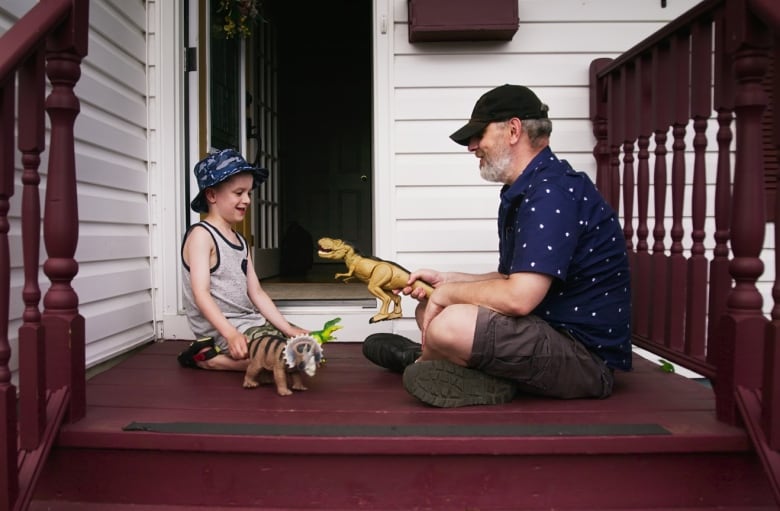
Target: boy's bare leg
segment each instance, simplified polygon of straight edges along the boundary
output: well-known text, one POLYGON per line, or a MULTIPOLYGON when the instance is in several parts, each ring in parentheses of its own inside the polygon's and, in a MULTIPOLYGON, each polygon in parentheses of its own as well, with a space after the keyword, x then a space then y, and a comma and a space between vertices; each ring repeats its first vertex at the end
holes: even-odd
POLYGON ((250 359, 236 360, 225 354, 219 354, 207 360, 197 362, 198 367, 203 369, 216 370, 246 371, 250 361, 250 359))

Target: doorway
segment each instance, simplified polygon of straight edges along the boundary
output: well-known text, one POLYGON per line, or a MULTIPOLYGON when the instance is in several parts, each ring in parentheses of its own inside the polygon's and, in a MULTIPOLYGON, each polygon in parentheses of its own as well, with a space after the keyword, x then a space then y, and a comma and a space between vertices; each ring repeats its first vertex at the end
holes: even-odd
MULTIPOLYGON (((276 27, 276 56, 278 136, 274 141, 278 146, 279 219, 279 270, 277 275, 263 275, 277 281, 310 281, 333 282, 333 273, 344 270, 344 264, 327 263, 316 256, 316 241, 322 237, 338 238, 351 242, 364 254, 371 254, 373 246, 372 151, 372 2, 356 2, 349 0, 301 3, 277 0, 267 4, 269 21, 276 27), (307 234, 311 241, 305 244, 307 234)), ((268 220, 258 219, 257 226, 268 220)))
MULTIPOLYGON (((322 237, 340 238, 351 243, 363 254, 370 255, 373 249, 372 144, 372 2, 336 0, 303 4, 281 0, 262 0, 259 20, 248 39, 211 40, 210 107, 212 113, 210 145, 244 147, 246 159, 270 170, 269 180, 256 191, 251 210, 251 227, 247 224, 245 234, 252 246, 257 275, 265 282, 296 282, 307 281, 336 283, 333 274, 344 269, 343 263, 326 262, 316 257, 317 240, 322 237)), ((217 0, 205 0, 212 10, 217 0)))

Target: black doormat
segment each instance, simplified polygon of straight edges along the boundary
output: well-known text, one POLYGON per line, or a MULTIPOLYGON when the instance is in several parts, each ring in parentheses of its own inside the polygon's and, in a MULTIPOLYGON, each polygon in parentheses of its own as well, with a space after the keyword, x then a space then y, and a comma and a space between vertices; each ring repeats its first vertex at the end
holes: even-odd
POLYGON ((668 430, 657 424, 584 424, 564 425, 560 424, 476 425, 338 425, 330 424, 322 425, 257 424, 184 422, 165 422, 161 423, 141 422, 132 422, 122 429, 126 431, 140 431, 162 433, 226 435, 265 436, 357 437, 400 437, 411 436, 434 437, 457 437, 462 436, 477 437, 592 436, 624 436, 671 435, 668 430))

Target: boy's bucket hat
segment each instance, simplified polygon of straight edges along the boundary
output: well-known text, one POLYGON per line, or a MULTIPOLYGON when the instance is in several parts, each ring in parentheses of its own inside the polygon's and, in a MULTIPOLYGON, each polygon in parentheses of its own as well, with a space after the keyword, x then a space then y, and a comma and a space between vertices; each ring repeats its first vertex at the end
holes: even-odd
POLYGON ((201 213, 208 213, 208 206, 205 199, 204 190, 214 186, 236 174, 244 172, 251 172, 254 180, 253 189, 258 187, 268 178, 268 169, 256 167, 250 164, 234 149, 225 149, 210 154, 196 164, 193 171, 197 180, 199 188, 199 193, 191 202, 191 208, 195 211, 201 213))
POLYGON ((540 101, 534 92, 525 86, 505 84, 488 91, 479 98, 475 105, 468 123, 452 134, 450 138, 460 145, 466 146, 471 138, 482 133, 489 123, 499 121, 505 121, 514 117, 521 119, 538 119, 547 118, 548 106, 540 101))

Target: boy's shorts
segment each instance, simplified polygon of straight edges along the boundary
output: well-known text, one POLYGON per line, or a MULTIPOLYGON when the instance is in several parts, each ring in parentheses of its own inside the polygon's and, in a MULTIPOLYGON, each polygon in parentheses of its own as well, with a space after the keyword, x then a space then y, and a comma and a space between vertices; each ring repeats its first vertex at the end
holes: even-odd
MULTIPOLYGON (((269 322, 259 326, 253 326, 246 329, 243 333, 247 338, 250 341, 255 338, 271 335, 278 336, 286 339, 286 336, 278 329, 269 322)), ((229 356, 229 350, 227 342, 221 335, 218 339, 222 342, 217 342, 218 351, 223 353, 229 356)))
POLYGON ((612 371, 601 358, 591 352, 582 344, 567 334, 555 329, 548 323, 536 316, 509 317, 480 306, 477 318, 472 353, 467 366, 495 376, 508 378, 518 382, 521 391, 530 394, 561 398, 606 398, 611 394, 614 381, 612 371))
POLYGON ((285 339, 287 338, 283 333, 269 322, 267 322, 263 325, 259 326, 250 327, 244 331, 244 336, 245 334, 249 341, 253 340, 253 339, 265 336, 274 336, 281 337, 285 339))

